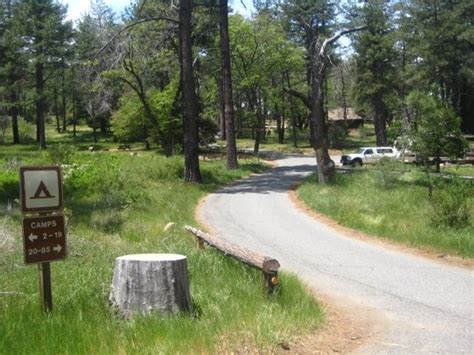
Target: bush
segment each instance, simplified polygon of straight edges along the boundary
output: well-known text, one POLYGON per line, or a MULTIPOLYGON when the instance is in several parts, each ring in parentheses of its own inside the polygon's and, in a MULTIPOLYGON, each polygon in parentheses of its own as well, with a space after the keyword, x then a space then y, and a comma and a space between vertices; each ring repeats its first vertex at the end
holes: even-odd
POLYGON ((471 186, 469 186, 469 182, 465 182, 458 178, 453 177, 453 179, 449 181, 441 181, 436 184, 433 195, 431 199, 431 203, 433 210, 432 220, 435 225, 440 226, 445 226, 455 228, 463 228, 468 226, 470 222, 470 209, 468 203, 470 197, 472 197, 473 191, 471 186))
POLYGON ((36 142, 36 129, 35 125, 29 123, 23 120, 19 120, 18 124, 19 136, 20 142, 24 144, 31 144, 36 142))
POLYGON ((121 227, 124 222, 121 211, 114 210, 110 210, 102 211, 93 211, 91 215, 90 222, 90 226, 92 229, 101 231, 107 233, 115 233, 119 231, 121 227))
POLYGON ((406 168, 404 164, 393 158, 383 157, 376 165, 378 179, 377 180, 383 189, 387 189, 391 188, 398 182, 400 177, 406 170, 406 168))
POLYGON ((5 137, 7 128, 9 127, 9 123, 10 121, 7 115, 6 114, 2 114, 0 117, 0 143, 5 143, 6 139, 5 137))
POLYGON ((59 144, 49 146, 47 153, 50 159, 53 164, 71 164, 76 153, 76 148, 72 145, 63 144, 59 143, 59 144))

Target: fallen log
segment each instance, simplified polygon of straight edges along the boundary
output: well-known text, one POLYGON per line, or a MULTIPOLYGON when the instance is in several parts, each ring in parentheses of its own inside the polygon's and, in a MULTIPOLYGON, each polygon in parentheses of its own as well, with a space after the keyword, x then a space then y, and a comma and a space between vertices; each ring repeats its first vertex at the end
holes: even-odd
POLYGON ((246 264, 262 271, 264 278, 266 290, 270 293, 274 292, 275 287, 279 284, 278 271, 280 266, 279 262, 275 259, 267 256, 263 256, 259 254, 244 248, 238 246, 199 230, 190 226, 185 226, 185 230, 194 235, 200 249, 204 249, 204 244, 207 244, 221 251, 226 255, 229 255, 246 264))

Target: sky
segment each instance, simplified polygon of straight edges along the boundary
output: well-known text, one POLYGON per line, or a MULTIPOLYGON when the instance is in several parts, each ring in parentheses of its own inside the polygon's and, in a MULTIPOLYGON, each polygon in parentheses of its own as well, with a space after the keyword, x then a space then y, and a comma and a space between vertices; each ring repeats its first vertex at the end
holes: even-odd
MULTIPOLYGON (((68 5, 68 11, 67 18, 74 21, 80 18, 83 13, 87 12, 90 6, 90 1, 78 0, 58 0, 63 4, 68 5)), ((252 9, 253 11, 252 0, 242 0, 246 5, 247 9, 242 5, 241 0, 231 0, 230 3, 233 9, 237 12, 245 16, 250 16, 252 9)), ((104 0, 105 3, 112 8, 112 10, 118 15, 133 1, 129 0, 104 0)))

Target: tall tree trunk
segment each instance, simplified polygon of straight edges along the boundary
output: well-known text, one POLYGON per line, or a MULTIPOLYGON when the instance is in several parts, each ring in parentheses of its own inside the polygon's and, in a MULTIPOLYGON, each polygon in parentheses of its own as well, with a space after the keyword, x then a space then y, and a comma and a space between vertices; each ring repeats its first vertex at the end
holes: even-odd
POLYGON ((73 87, 72 96, 72 115, 73 115, 72 119, 73 127, 73 137, 76 137, 77 132, 76 131, 77 120, 76 101, 76 94, 74 89, 73 87))
POLYGON ((263 128, 261 127, 264 125, 263 118, 262 109, 262 105, 260 93, 258 89, 255 90, 256 113, 256 124, 255 137, 254 150, 254 154, 258 154, 259 153, 259 149, 262 138, 262 132, 263 128))
POLYGON ((347 130, 348 125, 347 109, 346 91, 345 78, 344 67, 344 63, 341 67, 341 86, 342 96, 343 114, 344 126, 347 130))
POLYGON ((223 94, 225 125, 225 129, 227 152, 227 169, 235 169, 238 167, 236 142, 235 135, 235 126, 232 81, 231 70, 231 63, 229 43, 228 18, 228 0, 219 0, 219 16, 220 38, 221 55, 222 65, 223 94))
POLYGON ((36 63, 35 69, 36 85, 36 110, 37 130, 37 134, 38 146, 40 150, 46 149, 45 130, 45 111, 44 88, 44 67, 43 63, 36 63))
POLYGON ((62 112, 62 131, 65 132, 66 132, 67 126, 67 113, 66 102, 65 83, 65 73, 63 69, 62 78, 62 112))
POLYGON ((54 91, 54 96, 55 112, 56 124, 56 128, 58 133, 61 133, 61 130, 59 114, 59 109, 58 96, 57 89, 55 86, 54 91))
POLYGON ((220 107, 219 117, 220 135, 220 139, 222 140, 226 140, 226 135, 225 114, 225 106, 224 97, 223 76, 224 72, 225 71, 221 70, 217 81, 218 87, 219 109, 220 107))
POLYGON ((16 90, 12 90, 10 96, 11 106, 12 104, 10 113, 12 118, 12 126, 13 140, 13 144, 19 144, 20 142, 19 136, 18 121, 18 102, 17 95, 15 91, 16 90))
POLYGON ((386 123, 385 110, 383 102, 381 97, 377 96, 375 99, 374 107, 375 109, 374 126, 376 138, 376 142, 377 146, 384 146, 387 144, 386 135, 386 123))
POLYGON ((73 133, 73 137, 76 137, 77 132, 76 131, 77 119, 76 100, 76 95, 75 84, 74 86, 76 71, 75 73, 75 68, 73 65, 72 70, 72 78, 71 80, 73 85, 72 86, 72 113, 73 133))
POLYGON ((191 25, 192 9, 193 0, 180 0, 179 13, 180 52, 181 62, 182 98, 182 105, 184 125, 185 181, 197 183, 202 181, 199 164, 198 139, 197 121, 198 111, 198 104, 195 89, 195 83, 193 73, 192 42, 192 29, 191 25))
POLYGON ((311 56, 311 74, 312 78, 311 82, 310 105, 310 122, 313 128, 313 138, 312 142, 315 153, 318 169, 318 179, 321 184, 329 183, 333 180, 335 171, 335 164, 330 158, 328 149, 329 141, 327 134, 324 112, 324 105, 322 92, 322 88, 324 84, 325 74, 323 58, 317 52, 313 45, 312 47, 311 56))

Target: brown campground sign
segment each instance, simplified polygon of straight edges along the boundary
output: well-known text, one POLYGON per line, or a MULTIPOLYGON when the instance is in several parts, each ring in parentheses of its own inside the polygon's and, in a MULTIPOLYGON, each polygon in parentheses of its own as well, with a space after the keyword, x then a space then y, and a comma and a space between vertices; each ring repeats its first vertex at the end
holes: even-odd
POLYGON ((40 263, 64 259, 66 255, 66 239, 64 217, 63 215, 56 215, 52 216, 28 217, 23 217, 23 228, 24 256, 25 264, 40 263))
POLYGON ((66 235, 64 217, 61 213, 63 209, 63 188, 61 167, 57 166, 26 166, 20 168, 20 198, 23 217, 23 224, 24 258, 25 264, 38 264, 39 286, 39 292, 44 312, 52 311, 53 304, 52 297, 50 261, 61 260, 66 257, 66 235))
POLYGON ((50 167, 21 167, 20 170, 21 204, 23 213, 36 212, 62 211, 63 207, 63 195, 61 169, 55 165, 50 167))

